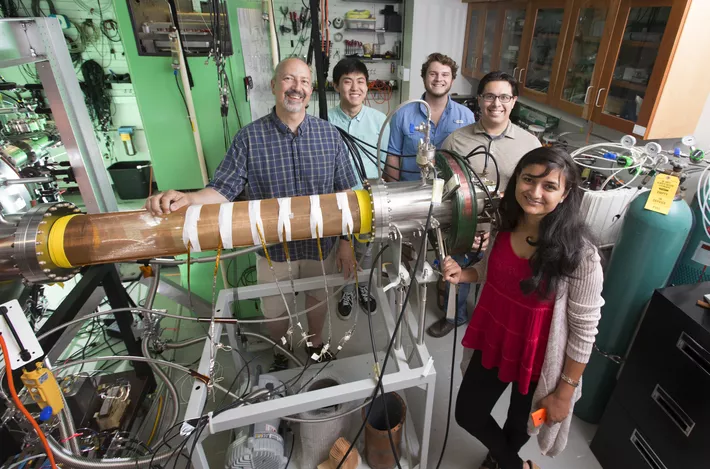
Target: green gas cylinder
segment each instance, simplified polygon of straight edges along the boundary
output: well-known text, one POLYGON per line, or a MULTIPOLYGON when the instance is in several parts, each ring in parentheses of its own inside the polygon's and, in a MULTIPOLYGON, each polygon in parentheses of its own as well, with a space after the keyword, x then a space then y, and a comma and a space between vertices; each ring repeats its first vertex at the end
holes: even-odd
POLYGON ((575 414, 583 420, 593 423, 598 423, 615 386, 619 365, 609 356, 622 356, 626 354, 641 316, 655 289, 665 287, 683 248, 693 223, 692 210, 678 195, 673 202, 669 213, 665 215, 644 209, 650 192, 638 196, 629 206, 620 235, 606 269, 602 296, 605 301, 596 339, 596 346, 584 374, 582 397, 575 407, 575 414))

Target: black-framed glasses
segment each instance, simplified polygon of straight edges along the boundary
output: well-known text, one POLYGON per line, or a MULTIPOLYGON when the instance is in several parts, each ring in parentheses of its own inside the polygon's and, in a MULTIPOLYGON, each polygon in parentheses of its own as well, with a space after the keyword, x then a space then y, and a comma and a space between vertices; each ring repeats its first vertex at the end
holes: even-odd
POLYGON ((492 93, 485 93, 481 95, 481 96, 485 102, 489 102, 490 103, 494 102, 497 98, 499 99, 501 103, 506 104, 511 102, 513 98, 513 96, 506 94, 496 95, 492 93))

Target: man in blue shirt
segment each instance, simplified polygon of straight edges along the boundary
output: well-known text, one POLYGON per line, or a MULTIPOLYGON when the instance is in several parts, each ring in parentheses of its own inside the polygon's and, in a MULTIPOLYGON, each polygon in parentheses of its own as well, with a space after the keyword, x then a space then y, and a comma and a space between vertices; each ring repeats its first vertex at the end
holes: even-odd
MULTIPOLYGON (((340 104, 328 111, 328 117, 330 122, 354 137, 365 142, 364 148, 372 155, 362 154, 362 160, 366 179, 378 179, 378 164, 382 166, 387 154, 383 152, 379 159, 375 158, 376 149, 367 147, 367 144, 376 147, 379 134, 386 117, 384 113, 363 105, 367 97, 369 76, 367 66, 356 58, 345 58, 338 62, 333 69, 333 86, 340 96, 340 104)), ((355 286, 351 283, 344 287, 341 299, 338 305, 338 316, 342 319, 346 320, 351 316, 353 304, 355 300, 355 286)), ((371 244, 356 242, 355 247, 357 257, 360 261, 359 266, 364 270, 372 268, 371 244)), ((371 313, 376 310, 376 301, 369 293, 367 285, 360 285, 357 296, 360 304, 365 312, 371 313)), ((389 128, 385 128, 382 142, 387 142, 389 138, 389 128)), ((353 169, 357 170, 353 159, 353 169)), ((360 183, 357 188, 363 188, 360 183)))
MULTIPOLYGON (((226 156, 217 169, 214 177, 207 187, 197 192, 186 193, 170 190, 152 197, 146 203, 146 209, 157 216, 177 210, 188 205, 224 203, 235 200, 242 192, 250 200, 331 193, 352 188, 357 182, 348 159, 347 150, 336 128, 327 122, 306 114, 306 108, 312 93, 311 73, 307 64, 300 59, 290 58, 278 64, 271 83, 276 105, 270 114, 242 128, 236 135, 226 156)), ((288 282, 291 269, 294 278, 322 275, 316 240, 306 240, 287 243, 292 269, 288 267, 283 245, 271 246, 269 252, 278 280, 288 282)), ((307 351, 309 357, 314 353, 320 354, 323 347, 321 335, 327 311, 324 290, 306 292, 306 309, 322 304, 307 313, 310 339, 307 351)), ((337 260, 347 277, 353 273, 354 260, 348 241, 325 237, 322 243, 327 273, 334 273, 337 260), (331 249, 338 243, 337 254, 331 249)), ((262 310, 267 319, 284 316, 287 306, 292 309, 292 295, 286 294, 286 304, 280 296, 262 298, 262 310)), ((266 322, 272 339, 279 342, 287 335, 289 320, 266 322)), ((257 279, 258 283, 273 282, 273 276, 264 257, 257 255, 257 279)), ((272 370, 285 369, 288 364, 286 357, 276 353, 272 370)), ((293 327, 294 342, 300 340, 300 331, 293 327)))
MULTIPOLYGON (((470 109, 451 100, 449 96, 449 92, 456 77, 458 69, 456 62, 448 56, 438 53, 432 53, 422 67, 421 73, 426 91, 422 98, 431 108, 431 142, 438 150, 452 131, 475 122, 474 115, 470 109)), ((412 103, 397 111, 391 122, 387 163, 388 161, 387 174, 389 180, 412 181, 420 179, 420 171, 415 158, 420 140, 425 136, 412 128, 426 121, 427 117, 426 109, 422 103, 412 103)))

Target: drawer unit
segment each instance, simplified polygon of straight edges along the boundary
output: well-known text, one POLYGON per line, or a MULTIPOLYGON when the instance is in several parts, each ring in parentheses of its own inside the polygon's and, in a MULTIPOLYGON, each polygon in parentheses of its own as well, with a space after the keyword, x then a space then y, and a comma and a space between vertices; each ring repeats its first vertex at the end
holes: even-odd
POLYGON ((710 466, 710 313, 696 306, 695 302, 710 290, 710 284, 666 288, 655 293, 625 362, 611 402, 606 410, 592 444, 592 448, 605 469, 637 467, 693 468, 710 466), (614 455, 627 450, 630 444, 642 453, 647 465, 633 466, 614 455), (625 434, 636 431, 634 438, 625 434))

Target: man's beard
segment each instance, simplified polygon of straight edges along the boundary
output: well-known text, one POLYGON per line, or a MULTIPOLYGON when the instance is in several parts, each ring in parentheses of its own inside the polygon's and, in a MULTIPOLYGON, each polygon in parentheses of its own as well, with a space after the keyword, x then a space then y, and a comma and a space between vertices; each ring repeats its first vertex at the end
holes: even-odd
POLYGON ((449 86, 444 89, 440 91, 435 91, 430 87, 425 87, 427 92, 431 95, 435 97, 442 97, 448 95, 451 89, 452 85, 453 84, 449 84, 449 86))
POLYGON ((301 111, 303 107, 304 103, 303 101, 296 103, 291 103, 289 100, 289 96, 298 98, 305 99, 305 95, 300 93, 294 92, 292 93, 286 93, 283 102, 284 107, 288 112, 293 113, 297 113, 301 111))

